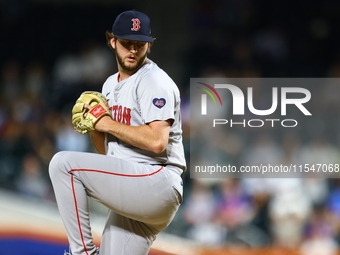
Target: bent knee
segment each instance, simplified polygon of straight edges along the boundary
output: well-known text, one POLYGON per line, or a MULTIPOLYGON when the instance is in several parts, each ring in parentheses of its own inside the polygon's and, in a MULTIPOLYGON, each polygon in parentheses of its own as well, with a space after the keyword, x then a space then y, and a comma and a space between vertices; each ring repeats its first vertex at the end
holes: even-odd
POLYGON ((65 167, 65 163, 67 162, 67 158, 68 156, 66 151, 60 151, 62 152, 57 152, 52 158, 49 164, 49 174, 51 179, 53 179, 55 175, 59 174, 57 173, 59 172, 63 172, 61 171, 66 170, 65 167))

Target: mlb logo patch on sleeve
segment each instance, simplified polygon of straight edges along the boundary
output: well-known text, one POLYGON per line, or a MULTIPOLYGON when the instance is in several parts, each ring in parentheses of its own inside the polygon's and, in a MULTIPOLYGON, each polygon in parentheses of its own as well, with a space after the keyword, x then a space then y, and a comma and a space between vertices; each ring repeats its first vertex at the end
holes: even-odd
POLYGON ((154 98, 153 101, 153 103, 156 107, 161 108, 166 104, 166 100, 163 98, 154 98))

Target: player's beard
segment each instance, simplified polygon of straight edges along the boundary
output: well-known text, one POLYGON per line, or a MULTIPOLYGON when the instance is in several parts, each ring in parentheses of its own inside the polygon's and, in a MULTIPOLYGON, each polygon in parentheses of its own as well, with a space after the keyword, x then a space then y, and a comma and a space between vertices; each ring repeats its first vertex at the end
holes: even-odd
POLYGON ((143 56, 142 56, 138 59, 136 58, 138 57, 134 56, 137 60, 134 64, 126 65, 123 59, 123 57, 118 54, 116 50, 116 57, 119 64, 125 71, 134 72, 135 72, 143 65, 148 53, 147 51, 143 56))

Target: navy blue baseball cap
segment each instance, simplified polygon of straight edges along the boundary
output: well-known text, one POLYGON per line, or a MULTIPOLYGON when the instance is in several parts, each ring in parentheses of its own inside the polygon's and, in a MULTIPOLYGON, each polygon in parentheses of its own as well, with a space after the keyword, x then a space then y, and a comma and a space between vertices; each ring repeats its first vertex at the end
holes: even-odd
POLYGON ((116 18, 114 23, 112 27, 112 32, 116 38, 130 40, 146 42, 153 42, 154 40, 151 35, 150 20, 148 16, 144 13, 133 10, 129 10, 121 13, 116 18))

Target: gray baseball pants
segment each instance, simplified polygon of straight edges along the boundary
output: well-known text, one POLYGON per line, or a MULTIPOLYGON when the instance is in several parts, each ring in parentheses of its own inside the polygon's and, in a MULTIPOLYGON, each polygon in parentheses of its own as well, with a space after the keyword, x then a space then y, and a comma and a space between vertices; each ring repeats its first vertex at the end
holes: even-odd
POLYGON ((73 255, 97 255, 91 232, 87 195, 97 200, 110 209, 100 245, 100 255, 147 255, 157 234, 168 226, 173 218, 182 200, 182 181, 180 175, 183 171, 175 166, 147 165, 103 155, 91 153, 63 151, 56 154, 52 159, 49 166, 49 171, 56 198, 58 208, 66 230, 71 250, 73 255))

